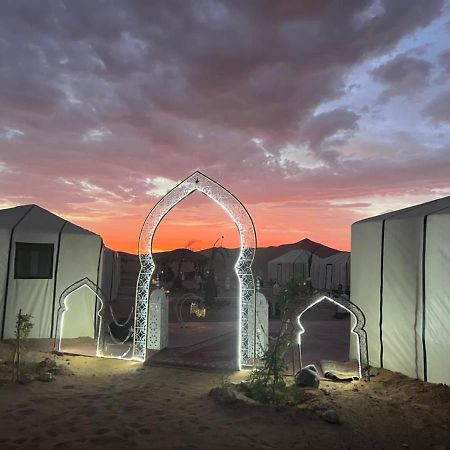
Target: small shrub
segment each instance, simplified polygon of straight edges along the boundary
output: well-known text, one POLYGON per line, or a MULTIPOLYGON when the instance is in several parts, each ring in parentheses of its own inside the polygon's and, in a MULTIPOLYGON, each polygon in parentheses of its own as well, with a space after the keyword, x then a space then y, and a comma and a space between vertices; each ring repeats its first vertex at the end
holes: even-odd
POLYGON ((34 325, 32 321, 33 317, 29 314, 22 314, 22 310, 19 310, 17 317, 15 330, 16 342, 13 359, 12 378, 13 382, 19 380, 21 376, 21 360, 22 344, 22 340, 28 337, 34 325))

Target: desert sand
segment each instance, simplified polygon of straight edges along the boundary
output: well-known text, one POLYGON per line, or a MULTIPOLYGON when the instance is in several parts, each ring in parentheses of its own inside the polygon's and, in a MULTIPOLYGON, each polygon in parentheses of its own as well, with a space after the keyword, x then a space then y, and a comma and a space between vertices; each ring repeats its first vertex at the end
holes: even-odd
POLYGON ((346 383, 321 382, 320 389, 304 391, 304 402, 300 406, 279 408, 246 404, 224 405, 208 396, 209 390, 227 380, 238 381, 245 378, 245 372, 231 373, 157 367, 145 367, 140 363, 109 359, 69 356, 55 356, 48 352, 52 345, 47 341, 41 341, 28 350, 26 359, 36 361, 48 356, 69 365, 74 375, 57 375, 52 382, 34 381, 28 384, 13 384, 9 381, 8 348, 4 343, 0 349, 0 449, 88 449, 92 448, 123 449, 295 449, 450 449, 450 392, 446 386, 428 384, 383 370, 369 381, 346 383), (340 424, 327 424, 319 414, 328 409, 336 409, 340 418, 340 424))

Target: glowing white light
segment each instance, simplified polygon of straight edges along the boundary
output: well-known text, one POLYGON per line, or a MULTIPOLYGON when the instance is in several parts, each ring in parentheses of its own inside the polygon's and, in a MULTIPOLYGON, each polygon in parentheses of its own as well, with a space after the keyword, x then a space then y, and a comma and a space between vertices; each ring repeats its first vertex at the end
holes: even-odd
POLYGON ((368 358, 366 334, 364 328, 365 321, 361 311, 352 303, 344 298, 334 299, 326 295, 319 294, 312 298, 300 313, 297 318, 297 321, 300 328, 298 335, 298 342, 300 354, 300 362, 302 366, 301 337, 305 330, 301 323, 301 318, 304 313, 311 308, 322 301, 327 300, 347 310, 354 317, 354 325, 351 332, 357 336, 358 352, 358 369, 359 379, 363 376, 368 377, 368 358))
POLYGON ((152 252, 152 243, 155 232, 159 224, 167 213, 186 197, 195 191, 202 192, 224 209, 237 226, 240 237, 240 249, 239 256, 234 268, 238 277, 239 287, 238 303, 239 307, 238 364, 239 370, 243 367, 252 368, 255 362, 255 344, 250 349, 250 341, 249 312, 251 304, 255 302, 255 288, 251 267, 256 247, 256 232, 251 218, 248 212, 239 200, 223 187, 206 176, 199 172, 195 172, 168 192, 154 207, 150 212, 145 221, 139 238, 139 256, 141 267, 137 283, 136 296, 134 346, 134 358, 141 360, 146 359, 147 323, 150 283, 155 267, 152 252))
POLYGON ((64 334, 64 323, 65 315, 69 310, 67 302, 68 300, 74 293, 83 288, 86 288, 91 291, 100 302, 101 306, 97 312, 97 316, 99 317, 99 322, 97 330, 97 336, 96 357, 103 356, 100 348, 100 341, 102 326, 102 317, 101 313, 104 307, 104 303, 101 297, 87 282, 83 282, 83 284, 79 285, 69 292, 68 292, 61 298, 62 302, 61 304, 62 308, 60 311, 60 316, 59 337, 57 334, 58 350, 61 353, 61 341, 64 334))

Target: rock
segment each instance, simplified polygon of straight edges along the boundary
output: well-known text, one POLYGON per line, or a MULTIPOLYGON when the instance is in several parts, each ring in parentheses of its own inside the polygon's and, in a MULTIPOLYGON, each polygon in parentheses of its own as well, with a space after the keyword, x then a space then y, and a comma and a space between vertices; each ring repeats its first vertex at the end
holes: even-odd
POLYGON ((59 363, 54 360, 49 358, 45 358, 45 359, 38 363, 38 371, 41 373, 50 373, 54 375, 71 375, 73 374, 69 366, 69 364, 65 363, 59 363))
POLYGON ((221 403, 226 404, 231 404, 236 403, 237 399, 236 395, 232 388, 227 386, 221 386, 211 389, 211 390, 209 394, 213 399, 221 403))
POLYGON ((295 376, 295 382, 298 387, 309 387, 318 388, 320 383, 320 378, 315 367, 312 364, 301 369, 295 376))
POLYGON ((69 366, 69 364, 63 363, 57 363, 56 368, 53 369, 52 373, 58 375, 72 375, 73 373, 69 366))
POLYGON ((24 374, 16 381, 21 384, 28 384, 34 381, 34 376, 30 374, 24 374))
POLYGON ((50 382, 54 380, 54 377, 52 373, 48 372, 43 372, 38 376, 38 380, 42 382, 50 382))
POLYGON ((375 367, 371 366, 369 368, 369 377, 373 377, 378 376, 379 372, 379 369, 375 367))
POLYGON ((325 422, 332 424, 337 424, 340 422, 338 413, 334 410, 328 410, 324 412, 323 411, 322 417, 325 422))

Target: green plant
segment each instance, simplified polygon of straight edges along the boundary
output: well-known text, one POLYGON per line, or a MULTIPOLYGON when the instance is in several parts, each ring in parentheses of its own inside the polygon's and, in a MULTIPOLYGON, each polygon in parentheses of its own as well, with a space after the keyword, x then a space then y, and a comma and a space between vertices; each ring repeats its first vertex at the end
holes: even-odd
POLYGON ((33 317, 29 314, 22 314, 21 308, 17 316, 16 325, 15 331, 16 341, 13 359, 13 367, 12 378, 13 382, 20 379, 21 373, 21 359, 22 343, 22 339, 26 339, 29 335, 34 325, 32 321, 33 317))
POLYGON ((252 371, 249 376, 247 386, 249 396, 254 399, 263 403, 280 404, 284 403, 287 399, 287 395, 285 374, 287 369, 284 359, 284 356, 291 345, 292 341, 287 335, 280 335, 273 344, 264 354, 262 358, 262 366, 252 371))

